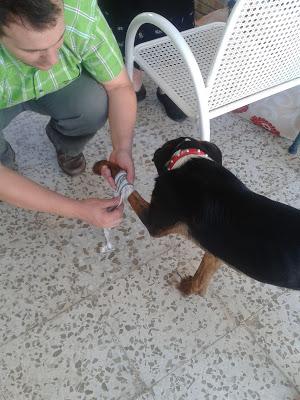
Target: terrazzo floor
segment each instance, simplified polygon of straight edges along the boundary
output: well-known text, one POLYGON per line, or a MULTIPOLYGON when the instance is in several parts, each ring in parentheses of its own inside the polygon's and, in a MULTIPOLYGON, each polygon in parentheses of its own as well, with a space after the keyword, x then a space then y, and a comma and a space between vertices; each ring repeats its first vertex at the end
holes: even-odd
MULTIPOLYGON (((225 399, 300 400, 300 293, 261 284, 224 266, 217 273, 205 297, 182 297, 175 287, 180 277, 197 269, 202 252, 193 244, 175 236, 158 239, 151 238, 127 205, 123 224, 111 232, 114 251, 102 255, 101 247, 104 243, 103 231, 78 221, 16 209, 2 203, 0 209, 0 400, 114 400, 221 400, 225 399)), ((287 154, 288 140, 273 136, 235 115, 225 115, 212 121, 212 140, 222 149, 225 165, 250 187, 260 193, 300 208, 300 159, 287 154)), ((58 170, 54 151, 43 130, 48 118, 24 112, 6 129, 6 135, 16 151, 19 168, 25 175, 50 188, 77 198, 111 196, 112 192, 102 179, 91 174, 91 167, 96 160, 106 157, 111 146, 106 126, 86 148, 88 167, 85 174, 72 180, 58 170)), ((176 123, 166 117, 156 99, 154 86, 148 83, 148 97, 139 105, 134 152, 136 171, 135 186, 145 198, 150 198, 156 172, 151 160, 154 150, 168 139, 186 135, 196 135, 192 122, 176 123)))

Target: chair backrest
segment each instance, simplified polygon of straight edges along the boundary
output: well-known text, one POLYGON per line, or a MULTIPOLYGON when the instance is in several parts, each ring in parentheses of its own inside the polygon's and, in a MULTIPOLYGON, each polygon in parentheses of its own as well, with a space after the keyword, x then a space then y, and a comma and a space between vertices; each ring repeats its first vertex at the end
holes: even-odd
POLYGON ((230 16, 211 71, 208 77, 207 84, 209 91, 209 109, 214 109, 237 100, 254 94, 300 77, 300 0, 238 0, 230 16))

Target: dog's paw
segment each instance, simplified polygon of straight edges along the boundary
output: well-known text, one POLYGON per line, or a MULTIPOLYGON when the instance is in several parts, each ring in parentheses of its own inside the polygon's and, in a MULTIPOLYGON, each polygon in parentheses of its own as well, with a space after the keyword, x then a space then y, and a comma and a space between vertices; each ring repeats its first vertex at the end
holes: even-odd
POLYGON ((109 162, 106 160, 103 160, 96 162, 93 167, 93 172, 96 174, 101 176, 101 171, 103 166, 105 166, 109 167, 109 162))
POLYGON ((93 167, 93 172, 96 174, 101 176, 102 174, 102 169, 104 166, 108 168, 110 171, 112 178, 114 179, 119 172, 122 171, 122 168, 118 165, 110 161, 106 160, 102 160, 97 162, 96 162, 93 167))
POLYGON ((189 277, 182 278, 181 282, 179 283, 178 288, 185 296, 193 294, 197 294, 201 296, 204 296, 206 291, 205 288, 200 287, 195 285, 195 282, 192 276, 187 276, 189 277))
POLYGON ((185 295, 189 295, 193 293, 192 283, 192 276, 188 276, 184 278, 183 277, 180 283, 178 285, 178 289, 185 295))

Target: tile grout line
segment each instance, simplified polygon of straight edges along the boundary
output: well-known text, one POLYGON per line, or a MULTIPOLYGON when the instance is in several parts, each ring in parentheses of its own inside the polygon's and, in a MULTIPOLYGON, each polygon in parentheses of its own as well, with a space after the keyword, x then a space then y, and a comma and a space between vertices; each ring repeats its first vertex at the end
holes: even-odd
POLYGON ((221 341, 223 338, 237 330, 241 325, 242 324, 237 324, 234 328, 228 331, 223 335, 218 338, 214 341, 207 345, 200 348, 199 351, 194 354, 189 358, 183 361, 178 363, 176 367, 171 371, 170 371, 165 375, 161 378, 156 381, 149 389, 151 388, 152 389, 163 380, 187 364, 193 359, 205 351, 207 351, 210 347, 214 346, 217 342, 221 341))
POLYGON ((4 394, 3 389, 2 390, 3 386, 1 385, 1 381, 0 383, 0 400, 6 400, 6 398, 4 394))
MULTIPOLYGON (((228 330, 225 334, 221 336, 214 341, 207 345, 200 348, 199 351, 194 354, 189 358, 181 362, 179 362, 175 368, 156 381, 147 389, 154 391, 152 389, 163 380, 187 364, 193 359, 197 357, 200 354, 212 347, 221 340, 228 335, 231 334, 236 331, 241 327, 247 328, 245 322, 251 318, 264 308, 267 304, 267 302, 265 305, 261 307, 254 313, 253 313, 248 317, 244 320, 236 322, 236 320, 233 315, 230 313, 229 314, 230 319, 237 325, 232 329, 228 330)), ((220 302, 220 298, 216 295, 215 296, 220 302)), ((153 391, 153 393, 153 396, 155 400, 156 398, 153 391)), ((294 388, 294 384, 292 384, 293 389, 294 388)), ((283 372, 278 368, 280 370, 281 374, 283 372)), ((291 383, 289 379, 287 381, 291 383)), ((265 351, 263 352, 267 355, 265 351)), ((115 320, 118 322, 116 318, 115 320)), ((253 336, 251 333, 251 337, 253 336)), ((223 305, 222 301, 221 304, 223 305)), ((248 329, 245 330, 249 331, 248 329)), ((298 392, 297 388, 296 391, 298 392)), ((257 343, 256 340, 255 343, 257 343)), ((272 362, 273 364, 273 359, 272 362)), ((286 377, 284 374, 283 375, 286 377)))
MULTIPOLYGON (((164 379, 171 374, 182 367, 199 354, 213 346, 219 341, 242 326, 246 327, 245 322, 253 317, 257 314, 265 307, 269 304, 269 300, 268 302, 261 306, 256 311, 251 313, 247 318, 238 322, 230 310, 225 313, 228 315, 227 320, 230 320, 234 322, 235 326, 234 328, 228 331, 223 335, 208 345, 200 348, 198 352, 197 352, 189 358, 177 364, 176 367, 161 378, 157 380, 154 384, 149 387, 145 383, 140 376, 138 371, 132 363, 125 349, 120 342, 119 344, 122 349, 125 353, 129 364, 135 373, 143 383, 148 390, 153 390, 154 385, 155 386, 164 379)), ((147 260, 143 265, 145 265, 154 260, 154 259, 171 250, 176 246, 174 242, 174 246, 170 245, 168 249, 159 253, 155 256, 147 260)), ((223 308, 225 307, 223 302, 219 296, 215 294, 214 296, 218 299, 223 308)), ((136 266, 130 271, 131 273, 139 269, 141 265, 136 266)), ((112 317, 117 323, 119 323, 118 318, 112 317)), ((284 294, 285 293, 281 293, 277 298, 277 299, 284 294)), ((115 331, 111 328, 113 331, 116 337, 115 331)), ((122 279, 123 277, 117 278, 122 279)), ((154 399, 155 397, 153 393, 154 399)))
POLYGON ((53 316, 43 318, 41 321, 34 324, 19 335, 11 339, 4 343, 0 344, 0 352, 7 345, 19 339, 35 329, 35 328, 40 327, 52 321, 53 321, 62 315, 69 312, 73 308, 77 305, 89 299, 92 299, 93 297, 100 288, 106 284, 106 282, 104 282, 96 289, 87 296, 86 297, 82 297, 76 301, 72 303, 71 303, 65 308, 59 312, 52 315, 53 316))
MULTIPOLYGON (((4 343, 0 344, 0 351, 7 345, 24 336, 36 328, 49 322, 54 320, 63 314, 71 310, 75 306, 86 300, 90 299, 94 296, 98 294, 99 290, 111 283, 107 277, 107 273, 108 272, 104 271, 105 275, 105 282, 101 283, 95 290, 91 291, 87 296, 83 297, 74 302, 70 303, 68 307, 65 308, 61 311, 50 316, 43 318, 41 321, 34 324, 28 328, 23 332, 15 337, 11 338, 11 339, 4 343)), ((150 257, 146 262, 133 267, 123 275, 117 278, 116 281, 121 280, 119 279, 124 279, 124 275, 131 273, 139 269, 143 265, 147 264, 156 258, 171 250, 173 247, 170 245, 167 249, 162 251, 153 257, 150 257)))
MULTIPOLYGON (((233 329, 230 329, 214 341, 207 345, 199 348, 199 351, 198 351, 189 358, 177 364, 174 369, 173 369, 152 384, 153 385, 147 386, 146 384, 142 379, 138 371, 131 361, 127 354, 127 352, 121 343, 119 344, 122 349, 126 355, 126 356, 128 360, 129 364, 135 373, 143 383, 148 391, 152 390, 154 399, 156 399, 156 398, 153 391, 153 387, 154 387, 160 382, 168 376, 175 372, 177 370, 181 368, 191 360, 195 357, 197 356, 204 351, 205 351, 214 345, 228 335, 238 329, 241 325, 241 323, 236 323, 236 321, 231 314, 229 319, 233 321, 235 325, 233 329)), ((111 317, 119 324, 119 320, 111 315, 111 317)), ((114 333, 114 334, 117 338, 115 331, 111 328, 114 333)), ((215 297, 219 300, 219 299, 216 295, 215 297)))
MULTIPOLYGON (((255 334, 248 326, 246 322, 250 320, 261 311, 269 305, 271 305, 271 300, 268 300, 262 307, 254 313, 253 313, 247 318, 243 321, 242 320, 242 324, 244 327, 248 332, 252 338, 253 340, 263 352, 266 356, 267 360, 268 358, 276 368, 286 379, 296 391, 300 394, 300 391, 290 379, 281 369, 277 364, 268 354, 266 349, 262 346, 260 344, 257 340, 255 336, 255 334)), ((286 289, 276 298, 278 299, 290 290, 286 289)), ((280 307, 279 303, 276 308, 280 307)))
MULTIPOLYGON (((241 320, 239 320, 239 325, 243 325, 244 324, 255 316, 267 306, 273 300, 266 300, 266 302, 259 307, 253 312, 250 313, 249 316, 241 320)), ((283 290, 282 293, 281 293, 276 296, 276 300, 277 300, 287 292, 287 290, 283 290)), ((224 305, 224 303, 217 293, 215 296, 216 296, 222 305, 224 305)), ((235 319, 234 315, 232 315, 232 318, 235 319)), ((231 310, 229 310, 229 315, 231 312, 231 310)))
MULTIPOLYGON (((61 311, 43 319, 39 322, 33 325, 17 336, 0 345, 0 351, 5 351, 5 346, 6 346, 23 337, 24 337, 35 329, 57 319, 64 314, 69 312, 71 310, 77 305, 96 296, 103 287, 107 287, 108 281, 107 273, 105 271, 105 281, 100 285, 86 297, 82 297, 76 301, 71 303, 65 308, 61 311)), ((102 323, 109 326, 114 335, 114 343, 118 345, 125 355, 131 370, 135 375, 138 380, 145 389, 145 390, 137 395, 139 396, 148 391, 153 389, 147 387, 145 383, 141 378, 139 374, 128 357, 127 353, 123 346, 118 342, 116 342, 117 337, 114 331, 107 321, 103 320, 102 323)), ((173 249, 171 245, 153 257, 151 257, 144 263, 133 267, 130 272, 140 269, 141 265, 146 265, 154 259, 173 249)), ((2 394, 1 389, 0 390, 0 395, 2 395, 3 399, 0 396, 0 400, 7 400, 2 394)), ((125 276, 121 276, 115 281, 122 279, 125 276)), ((116 321, 116 317, 111 317, 114 318, 116 321)))
MULTIPOLYGON (((112 326, 107 322, 106 323, 110 328, 113 334, 114 341, 119 347, 123 353, 129 366, 131 371, 134 376, 136 381, 139 382, 143 390, 139 392, 134 395, 133 400, 138 398, 145 393, 146 393, 150 390, 149 389, 146 384, 141 377, 138 371, 133 364, 133 363, 128 356, 127 352, 123 346, 118 338, 118 336, 112 326)), ((110 317, 116 321, 119 326, 119 321, 113 316, 110 317)))
MULTIPOLYGON (((228 335, 234 332, 240 327, 244 327, 250 333, 252 338, 254 337, 247 327, 246 322, 251 319, 266 307, 271 301, 267 301, 266 303, 253 312, 246 318, 238 322, 231 311, 226 312, 228 315, 227 319, 232 320, 236 325, 234 328, 228 331, 223 335, 208 345, 201 348, 194 354, 189 358, 177 364, 175 368, 159 379, 153 384, 149 387, 145 384, 139 374, 134 365, 132 365, 131 361, 128 356, 126 351, 120 343, 120 345, 126 354, 126 356, 131 367, 139 377, 140 379, 145 385, 148 391, 152 390, 152 394, 155 400, 156 398, 153 389, 157 384, 179 369, 181 368, 204 351, 206 351, 211 347, 228 335)), ((171 250, 175 248, 175 243, 169 247, 167 251, 164 251, 151 258, 145 262, 145 265, 154 260, 154 259, 171 250)), ((300 392, 288 378, 272 360, 272 362, 280 372, 288 381, 295 390, 300 394, 300 392)), ((224 308, 224 303, 217 294, 215 296, 224 308)), ((130 271, 132 272, 138 269, 140 265, 135 267, 130 271)), ((285 290, 283 293, 279 294, 276 298, 277 299, 284 295, 285 290)), ((113 317, 116 322, 119 323, 118 319, 113 317)), ((266 350, 262 349, 266 355, 267 356, 266 350)), ((261 349, 261 346, 254 340, 259 346, 261 349)))
POLYGON ((144 391, 136 396, 135 396, 131 399, 129 400, 140 400, 140 398, 141 396, 150 394, 152 399, 153 400, 155 400, 156 399, 154 395, 154 393, 152 389, 146 389, 148 390, 144 391))
POLYGON ((244 326, 247 331, 250 335, 252 339, 262 351, 265 355, 268 360, 271 361, 271 362, 280 373, 290 384, 293 389, 300 395, 300 391, 290 377, 286 375, 284 371, 279 367, 273 358, 268 355, 267 350, 262 346, 260 344, 256 339, 255 335, 249 327, 245 324, 244 325, 244 326))

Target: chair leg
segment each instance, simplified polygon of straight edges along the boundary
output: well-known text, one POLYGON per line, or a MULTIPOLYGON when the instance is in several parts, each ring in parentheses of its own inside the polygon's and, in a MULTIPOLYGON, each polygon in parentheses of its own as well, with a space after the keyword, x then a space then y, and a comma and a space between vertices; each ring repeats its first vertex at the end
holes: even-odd
POLYGON ((201 119, 199 116, 198 116, 196 120, 196 129, 197 137, 200 133, 200 140, 210 141, 210 121, 207 115, 203 114, 201 119))

